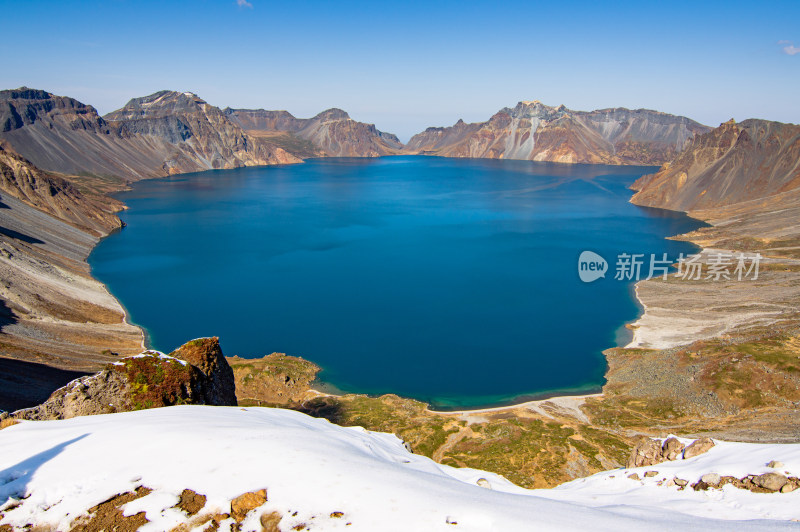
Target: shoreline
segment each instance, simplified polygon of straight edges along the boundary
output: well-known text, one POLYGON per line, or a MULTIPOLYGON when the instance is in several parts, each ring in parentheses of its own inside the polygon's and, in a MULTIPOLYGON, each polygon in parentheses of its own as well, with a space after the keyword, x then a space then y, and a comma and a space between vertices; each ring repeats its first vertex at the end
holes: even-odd
MULTIPOLYGON (((100 284, 110 297, 114 299, 122 310, 123 316, 123 322, 139 330, 141 334, 141 347, 143 351, 149 350, 148 343, 149 333, 144 327, 134 323, 130 318, 130 314, 126 306, 122 303, 121 299, 114 294, 110 289, 107 284, 97 278, 94 274, 92 266, 88 260, 102 241, 122 231, 127 225, 120 219, 123 225, 117 229, 99 238, 95 244, 90 248, 89 252, 83 261, 87 265, 90 277, 100 284)), ((128 184, 126 188, 108 195, 114 194, 131 190, 131 184, 128 184)), ((122 210, 127 210, 128 206, 123 203, 124 209, 122 210)))
POLYGON ((426 401, 420 400, 390 392, 382 394, 368 394, 338 391, 340 393, 326 392, 314 386, 307 391, 317 397, 333 397, 338 398, 346 396, 363 396, 373 398, 377 398, 390 395, 419 402, 425 404, 425 410, 431 414, 448 416, 449 415, 466 415, 482 413, 510 411, 523 408, 533 409, 547 403, 558 404, 564 402, 573 402, 577 400, 584 400, 590 398, 598 398, 603 397, 602 386, 599 391, 592 392, 583 391, 572 393, 565 391, 558 391, 550 393, 519 395, 520 402, 511 402, 507 404, 480 406, 470 408, 458 407, 452 410, 446 410, 435 407, 426 401))

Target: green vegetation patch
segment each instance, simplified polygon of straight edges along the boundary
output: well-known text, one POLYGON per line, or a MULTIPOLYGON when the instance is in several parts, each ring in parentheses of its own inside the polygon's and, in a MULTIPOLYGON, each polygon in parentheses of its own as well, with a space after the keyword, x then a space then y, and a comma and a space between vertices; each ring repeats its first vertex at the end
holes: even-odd
POLYGON ((137 410, 192 403, 193 396, 197 391, 198 384, 200 380, 199 370, 189 364, 183 364, 179 361, 174 359, 164 359, 154 356, 145 355, 122 360, 120 364, 110 365, 115 370, 125 374, 130 390, 130 406, 133 410, 137 410))
POLYGON ((394 395, 385 395, 377 398, 360 395, 347 395, 341 397, 327 396, 313 399, 304 403, 301 410, 317 417, 323 417, 341 426, 361 426, 369 430, 394 433, 409 445, 413 452, 430 457, 444 444, 450 435, 458 432, 467 423, 458 422, 442 416, 433 415, 428 412, 425 404, 414 400, 401 398, 394 395))

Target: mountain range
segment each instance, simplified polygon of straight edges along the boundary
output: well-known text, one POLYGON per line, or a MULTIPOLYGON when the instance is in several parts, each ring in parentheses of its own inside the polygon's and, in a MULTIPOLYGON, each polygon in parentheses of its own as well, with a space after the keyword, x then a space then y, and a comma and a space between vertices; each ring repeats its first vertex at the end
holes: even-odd
POLYGON ((25 87, 0 92, 0 137, 24 157, 43 170, 70 175, 86 175, 131 181, 180 173, 245 166, 297 163, 308 157, 370 157, 405 154, 421 154, 454 157, 499 158, 569 163, 660 165, 672 159, 692 142, 695 136, 712 129, 687 118, 649 110, 609 109, 587 112, 547 106, 537 101, 524 101, 511 108, 504 108, 485 122, 467 124, 461 121, 448 128, 429 128, 414 136, 405 147, 395 135, 378 130, 374 125, 352 120, 344 110, 331 108, 305 120, 283 110, 217 108, 190 92, 163 91, 131 100, 120 109, 101 117, 94 108, 71 98, 25 87))
POLYGON ((300 159, 265 140, 249 136, 218 109, 191 93, 164 91, 128 102, 123 108, 101 118, 94 108, 71 98, 56 95, 40 90, 23 89, 0 91, 0 135, 19 153, 41 169, 67 174, 113 177, 127 181, 187 172, 252 165, 297 163, 300 159))
POLYGON ((251 110, 227 108, 223 111, 249 134, 258 137, 264 137, 298 155, 342 157, 373 157, 400 154, 404 152, 404 146, 395 135, 380 131, 373 125, 352 120, 344 110, 334 108, 326 110, 309 119, 298 119, 286 111, 251 110), (308 151, 298 153, 298 141, 307 141, 308 151))
POLYGON ((687 118, 644 109, 632 110, 621 108, 599 110, 588 112, 569 110, 565 106, 551 107, 537 101, 522 101, 513 108, 504 108, 485 122, 467 124, 460 120, 454 126, 443 128, 430 128, 412 137, 407 146, 408 152, 452 157, 494 158, 515 159, 567 163, 657 165, 667 162, 684 149, 696 134, 708 132, 710 128, 687 118))

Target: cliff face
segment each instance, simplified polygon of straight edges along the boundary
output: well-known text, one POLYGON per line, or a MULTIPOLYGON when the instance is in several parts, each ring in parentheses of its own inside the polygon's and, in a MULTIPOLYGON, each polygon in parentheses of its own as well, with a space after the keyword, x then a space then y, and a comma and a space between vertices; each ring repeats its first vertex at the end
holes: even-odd
POLYGON ((460 120, 453 127, 429 129, 412 137, 407 146, 408 152, 453 157, 499 158, 571 163, 635 164, 647 165, 662 164, 671 159, 685 147, 695 134, 709 131, 707 127, 686 118, 648 110, 608 109, 588 112, 572 111, 563 106, 553 107, 535 101, 518 103, 514 108, 504 108, 486 122, 467 124, 460 120))
POLYGON ((131 100, 126 106, 104 118, 99 116, 96 110, 71 98, 58 96, 39 90, 23 88, 15 90, 0 91, 0 135, 23 156, 42 169, 67 174, 87 174, 122 178, 127 181, 178 173, 252 165, 280 164, 299 162, 297 158, 265 140, 251 137, 234 124, 217 108, 206 103, 193 94, 164 91, 142 98, 131 100))
POLYGON ((299 119, 285 111, 233 109, 227 108, 224 113, 252 135, 271 136, 276 143, 280 141, 276 138, 281 134, 292 136, 310 142, 318 153, 310 156, 357 157, 374 157, 402 153, 403 145, 395 135, 380 131, 373 125, 352 120, 347 113, 339 109, 329 109, 309 119, 299 119))
POLYGON ((636 204, 685 211, 720 208, 743 202, 751 202, 762 198, 773 197, 777 200, 793 190, 800 188, 800 126, 760 120, 747 120, 737 124, 732 120, 707 133, 697 136, 686 150, 670 163, 663 166, 657 173, 643 176, 631 187, 637 191, 631 201, 636 204))

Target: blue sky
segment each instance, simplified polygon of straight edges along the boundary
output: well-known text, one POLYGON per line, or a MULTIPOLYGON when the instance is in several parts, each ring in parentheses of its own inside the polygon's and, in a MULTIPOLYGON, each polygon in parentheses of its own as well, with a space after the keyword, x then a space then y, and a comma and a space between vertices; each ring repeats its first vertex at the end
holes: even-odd
POLYGON ((76 98, 106 113, 123 105, 127 100, 163 89, 191 90, 216 106, 285 109, 302 118, 330 107, 342 107, 354 117, 406 138, 428 126, 485 120, 502 107, 532 99, 582 110, 616 106, 651 108, 687 116, 710 125, 753 117, 800 123, 800 2, 521 2, 443 1, 413 2, 285 1, 240 0, 56 2, 0 0, 3 34, 0 44, 0 88, 29 86, 76 98))

